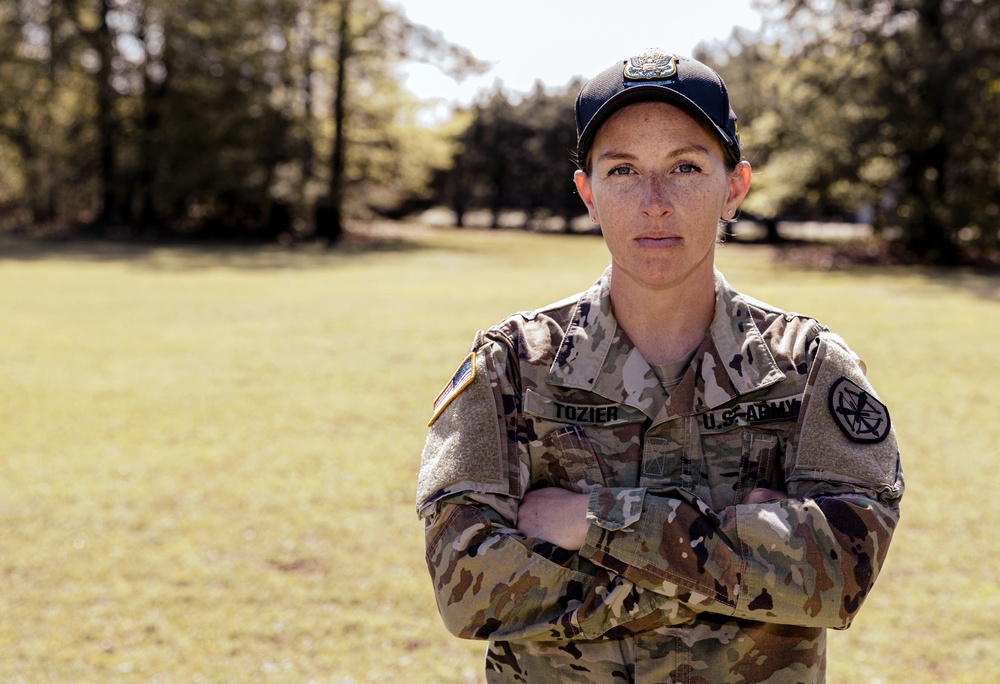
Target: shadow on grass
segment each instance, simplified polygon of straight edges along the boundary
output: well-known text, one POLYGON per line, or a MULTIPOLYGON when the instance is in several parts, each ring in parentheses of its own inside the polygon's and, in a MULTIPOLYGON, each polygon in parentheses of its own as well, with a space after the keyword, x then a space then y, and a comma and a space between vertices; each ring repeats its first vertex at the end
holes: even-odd
MULTIPOLYGON (((352 225, 341 241, 330 247, 313 241, 285 246, 274 242, 220 242, 172 240, 154 241, 149 240, 49 239, 0 234, 0 268, 5 261, 39 261, 51 259, 125 263, 131 266, 167 270, 189 270, 215 268, 230 268, 254 270, 310 268, 333 268, 384 255, 413 253, 429 249, 462 252, 469 248, 446 238, 434 240, 434 234, 480 235, 483 241, 510 231, 436 229, 417 223, 386 221, 352 225)), ((777 245, 731 238, 726 245, 770 250, 776 263, 809 270, 850 273, 863 277, 874 272, 882 276, 917 277, 950 289, 965 290, 981 298, 1000 301, 1000 268, 991 264, 945 267, 918 266, 896 257, 872 242, 832 244, 790 239, 777 245)))
POLYGON ((955 289, 964 289, 982 298, 1000 301, 1000 272, 966 268, 949 269, 939 268, 933 268, 924 270, 923 275, 930 281, 955 289))
POLYGON ((419 225, 408 231, 405 225, 393 230, 364 227, 349 231, 334 246, 312 241, 285 245, 274 242, 256 241, 214 241, 174 239, 160 240, 126 239, 58 239, 5 235, 0 234, 0 266, 6 261, 42 261, 52 259, 114 263, 118 262, 137 267, 171 270, 218 268, 255 269, 319 268, 334 267, 372 256, 413 252, 430 248, 441 249, 440 245, 430 245, 418 238, 425 232, 419 225))
POLYGON ((774 246, 776 262, 810 270, 848 273, 863 277, 867 274, 905 278, 917 277, 937 285, 951 289, 964 290, 984 299, 1000 301, 1000 268, 993 258, 985 258, 962 265, 950 266, 930 266, 917 264, 904 254, 875 241, 843 244, 827 244, 799 241, 788 241, 774 246))

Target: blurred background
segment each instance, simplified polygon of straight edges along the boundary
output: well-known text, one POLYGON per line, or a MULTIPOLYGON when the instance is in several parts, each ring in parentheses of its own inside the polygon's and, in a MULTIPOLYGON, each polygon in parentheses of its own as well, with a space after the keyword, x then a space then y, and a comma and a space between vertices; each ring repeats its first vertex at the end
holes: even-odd
POLYGON ((782 223, 823 220, 868 226, 894 258, 937 263, 995 262, 1000 224, 1000 5, 992 0, 718 0, 697 3, 505 2, 406 0, 0 0, 0 231, 74 236, 337 242, 349 220, 412 217, 437 206, 436 221, 462 226, 471 219, 534 229, 571 230, 580 209, 571 184, 572 104, 580 83, 614 61, 653 45, 715 65, 729 84, 755 180, 743 217, 757 221, 763 239, 780 240, 782 223))
POLYGON ((1000 523, 1000 499, 991 495, 1000 440, 997 349, 1000 330, 1000 2, 993 0, 662 0, 642 3, 592 0, 0 0, 0 684, 47 682, 228 682, 476 684, 483 681, 483 644, 453 639, 441 624, 425 569, 423 530, 412 501, 432 401, 465 355, 476 330, 588 286, 607 266, 607 254, 572 186, 573 102, 582 80, 649 46, 693 56, 716 66, 728 82, 755 180, 731 239, 717 249, 719 266, 734 286, 788 311, 803 311, 839 332, 863 358, 898 431, 907 483, 902 523, 875 591, 851 630, 830 633, 829 681, 870 684, 982 684, 1000 671, 1000 541, 988 531, 1000 523))

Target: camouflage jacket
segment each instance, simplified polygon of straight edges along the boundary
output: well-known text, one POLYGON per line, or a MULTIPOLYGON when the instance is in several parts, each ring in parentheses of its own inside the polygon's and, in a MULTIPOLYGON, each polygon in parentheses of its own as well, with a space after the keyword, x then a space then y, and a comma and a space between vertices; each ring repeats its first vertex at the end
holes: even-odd
POLYGON ((427 563, 444 623, 456 636, 489 640, 485 667, 489 682, 822 682, 825 675, 825 628, 849 626, 880 572, 897 519, 903 484, 890 416, 865 378, 863 366, 842 340, 812 319, 778 310, 734 291, 717 272, 715 319, 677 387, 668 396, 654 373, 617 324, 611 312, 610 269, 589 291, 534 312, 515 315, 477 337, 467 359, 437 400, 418 481, 417 512, 425 521, 427 563), (573 553, 516 531, 519 500, 528 489, 553 485, 589 495, 589 533, 583 549, 573 553), (759 486, 787 491, 788 499, 741 505, 746 493, 759 486))

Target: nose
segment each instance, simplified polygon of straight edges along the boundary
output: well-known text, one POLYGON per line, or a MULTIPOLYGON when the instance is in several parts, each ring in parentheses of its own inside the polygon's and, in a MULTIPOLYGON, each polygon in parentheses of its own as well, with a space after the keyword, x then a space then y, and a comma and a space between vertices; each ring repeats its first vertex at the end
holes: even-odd
POLYGON ((665 190, 663 182, 658 174, 651 174, 647 176, 642 199, 641 211, 645 215, 656 217, 662 216, 672 211, 672 206, 665 190))

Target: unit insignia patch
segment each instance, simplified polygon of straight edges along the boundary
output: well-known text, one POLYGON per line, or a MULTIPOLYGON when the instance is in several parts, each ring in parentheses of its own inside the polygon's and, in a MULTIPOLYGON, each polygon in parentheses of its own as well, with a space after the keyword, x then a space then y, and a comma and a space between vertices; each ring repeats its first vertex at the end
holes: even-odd
POLYGON ((854 382, 845 377, 841 377, 830 387, 829 398, 829 407, 835 422, 850 440, 863 443, 875 443, 883 441, 889 434, 891 424, 888 410, 885 405, 854 382))

